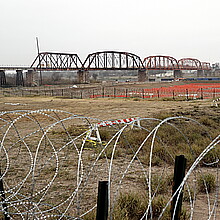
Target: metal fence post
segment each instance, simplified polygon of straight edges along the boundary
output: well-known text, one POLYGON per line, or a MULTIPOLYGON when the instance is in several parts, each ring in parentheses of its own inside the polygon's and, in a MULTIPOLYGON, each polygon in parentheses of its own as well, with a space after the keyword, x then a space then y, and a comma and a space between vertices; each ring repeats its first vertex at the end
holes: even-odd
POLYGON ((113 91, 113 96, 115 99, 116 95, 116 88, 114 86, 113 91))
POLYGON ((102 91, 102 98, 106 97, 105 96, 105 88, 103 86, 102 91))
MULTIPOLYGON (((1 177, 0 182, 0 194, 2 202, 2 206, 4 211, 4 219, 6 220, 10 220, 10 218, 7 213, 8 213, 7 206, 7 204, 5 202, 5 195, 3 183, 3 179, 1 177)), ((1 173, 1 168, 0 171, 0 176, 2 176, 1 173)))
POLYGON ((201 99, 203 99, 203 89, 201 87, 201 99))
POLYGON ((109 206, 108 197, 108 181, 99 181, 98 190, 97 208, 96 219, 97 220, 107 220, 108 216, 108 204, 109 206))
MULTIPOLYGON (((175 161, 174 173, 173 186, 173 190, 172 188, 173 194, 174 194, 182 182, 185 175, 186 163, 186 159, 183 154, 179 156, 176 156, 175 161)), ((179 193, 180 192, 177 192, 172 201, 171 206, 171 219, 174 220, 180 220, 181 211, 182 203, 183 193, 182 191, 179 196, 179 193)))
POLYGON ((186 100, 188 101, 189 100, 189 96, 188 89, 186 89, 186 100))

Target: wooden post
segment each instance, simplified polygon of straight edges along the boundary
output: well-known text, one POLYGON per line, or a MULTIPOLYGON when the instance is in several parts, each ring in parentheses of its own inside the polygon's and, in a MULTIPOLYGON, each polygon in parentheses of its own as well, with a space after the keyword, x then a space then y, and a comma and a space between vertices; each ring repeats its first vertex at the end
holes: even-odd
MULTIPOLYGON (((2 204, 4 215, 4 219, 6 220, 10 220, 10 218, 7 213, 8 213, 7 208, 7 204, 5 202, 5 195, 3 183, 3 179, 1 177, 0 182, 0 194, 2 202, 2 204)), ((2 176, 1 173, 1 168, 0 171, 0 176, 2 176)))
POLYGON ((160 97, 159 92, 159 90, 157 90, 158 99, 160 97))
POLYGON ((96 219, 97 220, 107 220, 108 216, 108 181, 99 181, 98 190, 97 208, 96 219))
POLYGON ((113 96, 115 99, 116 95, 116 88, 114 86, 113 91, 113 96))
POLYGON ((189 99, 188 88, 187 90, 186 88, 186 96, 187 102, 189 99))
POLYGON ((104 99, 105 95, 105 90, 103 86, 102 91, 102 96, 104 99))
POLYGON ((126 98, 128 98, 128 89, 126 89, 126 98))
POLYGON ((144 93, 144 89, 142 89, 142 98, 144 99, 145 98, 144 93))
MULTIPOLYGON (((174 173, 173 186, 173 190, 172 188, 173 194, 174 194, 182 182, 184 178, 185 174, 186 164, 186 159, 183 154, 179 156, 176 156, 175 161, 174 173)), ((181 209, 182 205, 183 192, 182 191, 179 196, 179 193, 180 192, 177 192, 172 201, 171 206, 171 220, 180 220, 181 209), (178 197, 178 201, 177 199, 178 197)))
POLYGON ((203 89, 201 87, 201 99, 203 99, 203 89))
POLYGON ((175 93, 173 89, 173 99, 175 99, 175 93))
POLYGON ((213 90, 213 99, 215 99, 215 87, 213 90))

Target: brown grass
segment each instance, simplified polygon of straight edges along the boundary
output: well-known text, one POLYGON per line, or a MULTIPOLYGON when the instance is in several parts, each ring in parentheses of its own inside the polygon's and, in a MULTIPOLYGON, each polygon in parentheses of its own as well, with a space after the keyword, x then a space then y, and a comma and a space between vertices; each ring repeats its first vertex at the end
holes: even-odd
MULTIPOLYGON (((173 116, 184 116, 196 119, 206 128, 213 138, 219 133, 218 127, 220 120, 219 114, 220 108, 211 108, 211 101, 207 100, 189 101, 188 102, 171 100, 165 101, 160 100, 156 101, 139 99, 138 101, 125 99, 109 99, 81 100, 53 98, 33 97, 0 97, 0 107, 2 111, 8 111, 26 109, 36 110, 39 109, 61 109, 72 113, 105 120, 110 119, 120 119, 132 117, 156 117, 162 119, 173 116), (17 106, 5 104, 6 103, 18 103, 23 104, 17 106)), ((183 130, 192 148, 193 149, 189 149, 188 145, 182 135, 169 125, 164 125, 160 130, 158 134, 163 141, 156 140, 153 163, 155 172, 153 180, 153 191, 158 184, 164 187, 160 188, 159 194, 170 196, 165 187, 167 184, 171 189, 169 178, 172 174, 173 164, 173 159, 176 154, 185 154, 190 165, 209 141, 207 133, 196 124, 189 126, 187 121, 183 130), (159 183, 161 169, 165 166, 169 168, 166 174, 168 178, 159 183), (172 157, 167 154, 167 150, 171 153, 172 157)), ((50 205, 57 202, 61 197, 63 201, 69 195, 70 189, 74 189, 76 181, 77 155, 74 151, 73 144, 66 149, 66 152, 62 156, 58 178, 45 199, 48 199, 50 205)), ((117 180, 122 174, 136 149, 146 136, 148 132, 136 129, 132 131, 128 129, 123 134, 119 140, 119 145, 115 155, 113 173, 113 186, 117 185, 117 180)), ((126 202, 132 200, 137 206, 127 207, 127 209, 136 208, 138 213, 142 212, 145 200, 141 201, 136 195, 138 191, 146 191, 146 183, 143 185, 143 176, 137 159, 132 166, 132 171, 127 174, 122 186, 125 191, 131 190, 135 196, 126 198, 126 202)), ((92 205, 96 202, 97 194, 97 184, 98 180, 107 178, 107 168, 105 164, 105 158, 103 154, 97 164, 92 175, 90 176, 89 183, 82 193, 84 199, 81 204, 82 212, 92 207, 88 202, 88 199, 92 205)), ((17 163, 26 168, 30 161, 22 160, 21 155, 16 157, 19 151, 19 143, 11 154, 11 158, 15 159, 12 168, 14 169, 11 173, 9 180, 12 184, 15 178, 21 179, 23 170, 16 169, 17 163)), ((88 172, 91 164, 103 146, 97 145, 98 146, 91 145, 84 151, 83 158, 89 164, 84 164, 84 173, 88 172)), ((54 162, 52 168, 49 163, 42 171, 38 170, 41 175, 37 180, 40 185, 35 190, 41 189, 47 182, 55 172, 54 162)), ((69 139, 61 126, 49 133, 51 139, 57 143, 57 147, 62 145, 69 139)), ((87 128, 80 124, 75 125, 66 123, 67 130, 73 137, 78 135, 87 128)), ((149 148, 147 142, 143 149, 138 156, 142 163, 147 171, 149 159, 149 148)), ((213 151, 208 154, 204 160, 205 164, 211 162, 220 155, 219 147, 215 152, 213 151)), ((101 135, 106 143, 112 136, 113 131, 106 129, 100 129, 101 135)), ((44 151, 42 150, 42 165, 47 155, 53 155, 48 143, 46 143, 44 151)), ((34 123, 29 127, 25 126, 28 119, 24 119, 20 128, 24 134, 36 126, 34 123)), ((36 148, 35 144, 38 137, 36 136, 27 140, 34 152, 36 148)), ((160 208, 165 201, 158 197, 155 201, 155 206, 160 208)), ((105 152, 107 158, 111 158, 112 145, 105 152)), ((76 205, 74 205, 68 214, 76 214, 76 205)), ((93 219, 95 215, 95 210, 93 213, 86 216, 85 219, 93 219)), ((150 124, 143 124, 150 129, 155 123, 150 124)), ((29 189, 28 184, 32 181, 30 178, 24 188, 29 189)), ((36 119, 42 121, 43 117, 37 115, 36 119)), ((131 217, 127 213, 127 219, 131 220, 136 218, 131 217)), ((27 152, 22 148, 23 155, 27 156, 27 152)), ((8 144, 15 132, 8 139, 8 144)), ((123 210, 125 214, 130 210, 123 210)), ((155 213, 160 212, 155 208, 155 213)), ((120 203, 120 195, 117 202, 120 203)), ((49 120, 43 123, 48 124, 49 120)), ((114 215, 121 215, 121 212, 114 215)), ((207 207, 204 207, 206 213, 207 207)), ((175 123, 177 127, 179 123, 175 123)))

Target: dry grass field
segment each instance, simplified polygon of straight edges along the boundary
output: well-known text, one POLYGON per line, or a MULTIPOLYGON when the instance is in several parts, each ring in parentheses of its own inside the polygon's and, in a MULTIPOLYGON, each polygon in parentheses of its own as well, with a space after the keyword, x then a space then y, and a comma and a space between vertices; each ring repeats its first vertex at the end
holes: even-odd
MULTIPOLYGON (((27 117, 19 118, 5 137, 4 144, 10 162, 9 171, 5 177, 8 189, 13 188, 15 196, 10 196, 10 190, 6 195, 15 203, 20 200, 22 207, 18 210, 23 213, 24 219, 76 219, 72 216, 81 216, 80 219, 91 220, 95 218, 95 207, 97 196, 97 181, 109 179, 109 171, 112 161, 111 180, 111 203, 113 219, 132 220, 140 219, 146 209, 149 200, 147 179, 149 167, 150 152, 148 146, 152 145, 152 138, 142 145, 147 149, 142 149, 137 153, 138 157, 134 157, 134 153, 138 151, 138 147, 143 143, 150 130, 156 126, 157 122, 147 120, 146 118, 154 118, 162 120, 171 117, 184 117, 199 121, 199 125, 187 119, 180 123, 178 118, 174 123, 175 130, 168 125, 161 126, 158 132, 158 139, 155 143, 152 160, 152 192, 156 192, 153 202, 152 216, 149 215, 149 219, 158 219, 162 209, 171 196, 173 168, 175 155, 185 154, 188 161, 187 170, 199 155, 220 132, 219 126, 220 122, 220 107, 212 107, 212 100, 194 100, 184 101, 157 99, 139 99, 135 98, 123 99, 104 98, 96 99, 66 99, 55 97, 8 97, 0 96, 0 112, 7 112, 2 118, 1 126, 3 126, 3 120, 11 122, 17 117, 15 110, 29 110, 54 109, 64 111, 50 114, 53 118, 43 114, 34 113, 27 117), (81 120, 81 116, 94 119, 91 121, 124 119, 134 117, 142 118, 141 124, 145 129, 131 131, 129 127, 124 129, 117 141, 111 140, 115 133, 121 130, 120 125, 116 130, 109 128, 104 128, 99 130, 103 141, 102 145, 92 142, 83 143, 83 139, 79 138, 80 134, 86 131, 85 120, 81 120), (44 130, 58 119, 63 120, 62 124, 55 124, 48 130, 46 135, 36 131, 40 128, 44 130), (189 144, 178 134, 175 129, 182 132, 188 138, 189 144), (69 113, 64 113, 69 112, 73 114, 75 118, 65 121, 64 119, 69 117, 69 113), (81 184, 76 194, 72 193, 79 183, 81 184), (94 210, 84 216, 80 215, 92 208, 94 210), (17 185, 25 179, 24 183, 20 189, 17 185), (114 157, 111 155, 115 147, 114 157), (102 155, 102 149, 107 146, 102 155), (32 163, 32 157, 37 159, 32 163), (32 202, 22 204, 27 200, 32 202), (82 145, 84 149, 80 155, 82 145), (15 193, 18 187, 19 194, 15 193), (32 207, 34 202, 37 208, 32 207), (31 210, 27 215, 26 210, 31 210), (34 175, 31 170, 35 170, 34 175)), ((204 162, 209 165, 200 164, 189 177, 188 182, 189 187, 184 187, 184 212, 181 219, 189 219, 190 211, 194 210, 192 219, 207 219, 211 215, 211 220, 220 218, 219 210, 215 209, 215 202, 219 203, 219 198, 215 199, 219 192, 219 162, 212 158, 219 158, 220 147, 218 142, 215 154, 205 158, 204 162), (209 194, 204 188, 203 181, 199 184, 200 173, 204 176, 210 173, 214 175, 216 185, 212 186, 209 194), (192 186, 198 183, 197 192, 192 186), (208 164, 214 161, 214 165, 208 164), (189 191, 192 197, 188 196, 189 191)), ((7 161, 4 153, 1 153, 1 164, 2 170, 7 169, 7 161)), ((168 219, 169 212, 165 212, 161 219, 168 219)), ((1 140, 7 129, 2 127, 1 140)), ((12 212, 18 212, 15 207, 11 207, 12 212)), ((11 219, 22 219, 16 215, 11 219)))

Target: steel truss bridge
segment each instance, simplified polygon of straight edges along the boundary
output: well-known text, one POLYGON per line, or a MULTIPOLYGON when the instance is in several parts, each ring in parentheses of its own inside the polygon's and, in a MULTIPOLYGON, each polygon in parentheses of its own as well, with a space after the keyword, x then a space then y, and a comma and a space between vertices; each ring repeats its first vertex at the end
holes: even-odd
MULTIPOLYGON (((109 51, 105 51, 101 52, 90 53, 83 63, 77 54, 64 53, 42 52, 37 55, 30 67, 0 67, 0 86, 5 85, 6 83, 5 70, 16 70, 16 85, 23 85, 24 83, 22 70, 35 71, 69 71, 73 70, 78 71, 80 80, 78 80, 82 82, 86 79, 85 72, 91 70, 138 70, 142 75, 145 74, 146 76, 146 70, 174 70, 174 77, 176 72, 177 72, 176 76, 179 76, 181 71, 185 70, 208 71, 211 70, 211 65, 207 62, 202 62, 197 59, 191 58, 185 58, 178 60, 173 57, 169 56, 151 56, 147 57, 143 60, 137 55, 128 52, 109 51)), ((140 77, 140 81, 144 81, 146 77, 140 77)))

